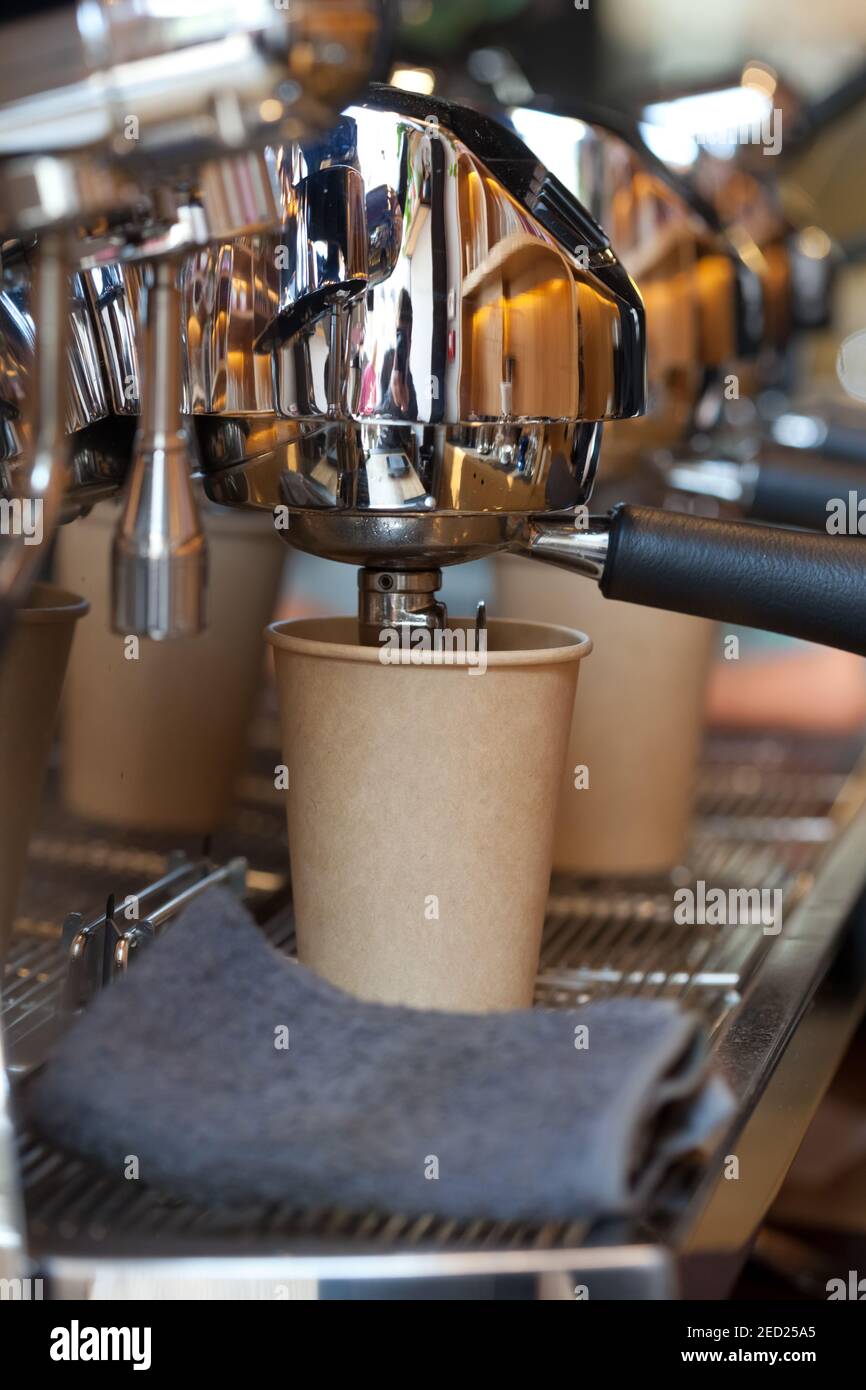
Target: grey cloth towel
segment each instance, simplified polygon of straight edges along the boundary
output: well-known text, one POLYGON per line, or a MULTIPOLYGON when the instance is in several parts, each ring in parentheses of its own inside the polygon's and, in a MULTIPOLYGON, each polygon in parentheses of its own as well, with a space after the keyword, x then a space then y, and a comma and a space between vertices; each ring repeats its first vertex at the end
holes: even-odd
POLYGON ((106 989, 71 1030, 32 1084, 28 1103, 34 1125, 53 1140, 122 1175, 136 1157, 139 1177, 151 1186, 201 1205, 255 1201, 500 1219, 587 1221, 646 1205, 671 1163, 706 1140, 729 1105, 724 1087, 707 1084, 705 1049, 696 1019, 663 999, 614 998, 571 1011, 532 1010, 492 1015, 445 1014, 359 1002, 276 952, 232 896, 214 889, 195 901, 122 980, 106 989))

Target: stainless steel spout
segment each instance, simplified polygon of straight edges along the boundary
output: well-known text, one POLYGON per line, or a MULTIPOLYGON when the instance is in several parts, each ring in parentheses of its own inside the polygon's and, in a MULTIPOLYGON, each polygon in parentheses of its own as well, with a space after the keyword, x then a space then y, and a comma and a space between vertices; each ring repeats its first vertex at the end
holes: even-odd
POLYGON ((435 598, 441 583, 441 570, 407 571, 397 569, 381 570, 362 568, 358 573, 359 605, 359 633, 362 644, 377 646, 381 640, 381 633, 387 629, 420 628, 429 631, 445 627, 447 623, 447 610, 444 603, 435 598))
POLYGON ((125 505, 114 546, 113 561, 114 595, 113 626, 118 632, 160 639, 196 634, 205 623, 206 545, 193 490, 191 444, 181 413, 181 365, 180 300, 175 263, 162 259, 149 268, 145 289, 146 303, 142 413, 136 440, 125 505))

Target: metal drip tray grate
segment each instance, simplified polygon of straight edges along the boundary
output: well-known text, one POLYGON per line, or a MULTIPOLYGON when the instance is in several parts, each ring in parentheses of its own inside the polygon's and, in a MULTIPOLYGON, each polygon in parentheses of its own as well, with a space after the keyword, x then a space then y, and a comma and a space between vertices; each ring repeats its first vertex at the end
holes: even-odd
MULTIPOLYGON (((685 926, 674 921, 674 894, 677 883, 750 884, 784 887, 787 907, 809 893, 815 869, 833 834, 834 815, 850 762, 836 750, 828 766, 803 769, 778 763, 791 754, 780 744, 760 776, 761 758, 733 762, 728 744, 712 748, 702 773, 689 867, 670 883, 556 882, 548 905, 536 999, 543 1007, 566 1007, 615 993, 672 997, 699 1011, 713 1033, 735 1014, 777 938, 754 926, 685 926), (826 835, 803 835, 803 822, 828 828, 826 835)), ((355 1254, 396 1250, 552 1250, 578 1247, 588 1234, 579 1227, 449 1221, 378 1213, 303 1212, 280 1206, 204 1212, 104 1174, 28 1135, 21 1135, 21 1166, 30 1246, 37 1256, 179 1256, 196 1253, 234 1256, 350 1250, 355 1254)), ((145 880, 166 863, 151 844, 113 839, 95 847, 91 830, 52 810, 37 839, 31 883, 39 886, 38 909, 28 906, 14 938, 4 982, 3 1017, 8 1050, 13 1054, 51 1026, 65 975, 59 938, 59 922, 70 907, 98 906, 110 874, 129 871, 145 880), (45 866, 62 868, 62 876, 44 878, 45 866), (62 881, 63 899, 50 907, 62 881)), ((273 873, 285 860, 283 815, 275 807, 247 807, 220 853, 241 852, 273 873)), ((295 944, 290 911, 283 909, 264 920, 264 929, 276 947, 291 953, 295 944)))
POLYGON ((578 893, 552 901, 545 927, 536 1000, 543 1005, 566 1007, 618 993, 673 998, 701 1013, 712 1032, 739 1001, 748 980, 773 939, 756 926, 747 925, 722 927, 681 925, 674 920, 673 892, 639 894, 599 890, 596 894, 578 893))
POLYGON ((30 1249, 36 1254, 180 1256, 203 1250, 240 1256, 290 1249, 296 1254, 344 1247, 349 1241, 358 1253, 386 1248, 500 1250, 569 1248, 580 1245, 586 1233, 581 1224, 538 1226, 488 1221, 449 1221, 433 1216, 410 1217, 376 1212, 354 1214, 333 1210, 295 1210, 288 1206, 261 1206, 205 1211, 162 1197, 140 1184, 129 1184, 105 1176, 25 1135, 21 1145, 21 1162, 30 1249))

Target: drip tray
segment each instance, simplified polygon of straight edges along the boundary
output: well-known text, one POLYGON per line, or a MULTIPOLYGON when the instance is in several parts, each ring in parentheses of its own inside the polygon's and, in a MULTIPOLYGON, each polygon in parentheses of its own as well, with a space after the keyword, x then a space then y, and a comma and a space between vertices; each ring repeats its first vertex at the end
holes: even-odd
MULTIPOLYGON (((668 882, 554 881, 549 903, 535 997, 542 1007, 569 1007, 616 993, 673 998, 700 1013, 712 1037, 716 1060, 741 1104, 721 1149, 728 1153, 760 1102, 761 1094, 839 944, 846 918, 860 894, 866 843, 862 781, 852 771, 857 749, 834 739, 807 744, 766 739, 709 741, 699 783, 689 863, 668 882), (682 925, 675 920, 675 891, 698 881, 725 889, 745 885, 784 890, 785 922, 778 936, 755 926, 682 925)), ((650 1284, 659 1277, 657 1263, 637 1229, 589 1233, 578 1224, 544 1226, 335 1211, 297 1211, 288 1206, 202 1211, 100 1172, 26 1133, 19 1135, 20 1165, 30 1252, 47 1271, 101 1269, 107 1261, 214 1259, 214 1272, 274 1259, 324 1275, 336 1259, 347 1274, 374 1256, 372 1268, 396 1274, 461 1273, 489 1254, 496 1269, 549 1269, 549 1254, 563 1252, 557 1267, 572 1270, 594 1255, 587 1244, 628 1248, 624 1265, 649 1271, 650 1284)), ((2 1001, 7 1056, 32 1056, 41 1036, 50 1036, 66 975, 59 927, 69 909, 98 910, 118 874, 133 892, 165 871, 166 859, 148 837, 106 835, 75 821, 51 801, 34 846, 29 884, 7 964, 2 1001)), ((217 847, 221 860, 242 852, 252 865, 257 916, 273 945, 291 954, 295 943, 290 907, 285 904, 284 819, 279 802, 247 801, 217 847)), ((693 1240, 696 1220, 712 1195, 710 1175, 700 1169, 680 1181, 678 1221, 662 1234, 671 1248, 693 1240)), ((751 1199, 759 1221, 772 1194, 753 1193, 751 1199)))

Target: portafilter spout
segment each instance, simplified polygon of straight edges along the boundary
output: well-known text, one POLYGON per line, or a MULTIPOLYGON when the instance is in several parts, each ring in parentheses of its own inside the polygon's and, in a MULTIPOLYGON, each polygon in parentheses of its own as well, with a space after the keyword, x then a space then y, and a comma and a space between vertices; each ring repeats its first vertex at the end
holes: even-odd
POLYGON ((441 583, 441 570, 409 571, 397 569, 384 570, 361 568, 358 573, 359 607, 359 637, 363 645, 378 646, 381 640, 381 634, 387 630, 420 629, 429 632, 447 625, 447 610, 444 603, 435 598, 441 583))

